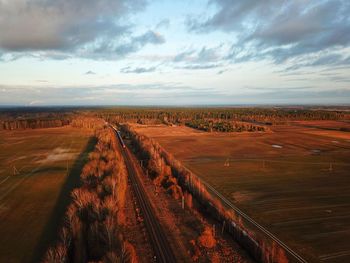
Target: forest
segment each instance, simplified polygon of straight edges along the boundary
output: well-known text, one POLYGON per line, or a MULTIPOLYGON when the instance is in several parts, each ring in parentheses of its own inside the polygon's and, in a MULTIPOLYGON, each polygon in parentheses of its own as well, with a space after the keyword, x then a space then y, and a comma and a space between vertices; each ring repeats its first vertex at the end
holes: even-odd
POLYGON ((350 121, 350 112, 341 107, 330 109, 303 107, 254 107, 250 108, 228 107, 175 108, 127 107, 117 107, 109 108, 105 107, 93 108, 86 108, 35 108, 28 111, 25 109, 4 109, 0 110, 0 130, 34 129, 39 128, 48 128, 65 126, 71 124, 74 126, 84 125, 78 119, 82 117, 96 117, 101 118, 109 122, 117 123, 132 122, 143 124, 154 125, 162 124, 169 125, 183 125, 209 132, 212 131, 220 132, 263 131, 269 130, 268 126, 283 124, 293 121, 312 120, 335 120, 350 121))
POLYGON ((267 131, 268 129, 267 125, 260 125, 252 123, 236 121, 227 121, 211 120, 202 119, 198 120, 192 120, 185 123, 186 126, 196 129, 201 130, 208 132, 241 132, 246 131, 250 132, 261 131, 259 132, 267 131))
POLYGON ((213 123, 213 130, 221 131, 232 130, 250 130, 248 129, 265 130, 261 127, 272 125, 281 124, 292 121, 307 120, 350 120, 350 112, 343 108, 327 110, 329 109, 300 107, 255 107, 250 108, 242 107, 223 107, 217 108, 213 107, 189 108, 166 108, 124 107, 112 108, 96 109, 95 114, 99 117, 101 117, 110 122, 116 122, 120 123, 127 122, 136 122, 142 124, 188 125, 195 127, 203 127, 203 130, 210 130, 210 123, 213 123), (255 127, 248 127, 248 123, 258 126, 255 127))

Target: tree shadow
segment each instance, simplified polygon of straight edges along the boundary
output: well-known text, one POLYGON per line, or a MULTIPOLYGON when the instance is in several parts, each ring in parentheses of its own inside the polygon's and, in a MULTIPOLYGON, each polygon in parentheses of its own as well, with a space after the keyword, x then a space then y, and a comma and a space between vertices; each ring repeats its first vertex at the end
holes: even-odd
POLYGON ((81 183, 80 178, 80 174, 84 165, 86 162, 88 153, 92 151, 97 141, 95 137, 91 137, 88 142, 85 148, 79 155, 74 162, 64 183, 59 194, 57 201, 55 205, 43 231, 40 236, 39 240, 34 250, 32 258, 28 262, 34 263, 41 262, 45 253, 49 247, 54 245, 56 243, 58 236, 58 232, 63 222, 63 218, 65 214, 67 208, 71 201, 71 197, 70 194, 73 189, 79 187, 81 183))

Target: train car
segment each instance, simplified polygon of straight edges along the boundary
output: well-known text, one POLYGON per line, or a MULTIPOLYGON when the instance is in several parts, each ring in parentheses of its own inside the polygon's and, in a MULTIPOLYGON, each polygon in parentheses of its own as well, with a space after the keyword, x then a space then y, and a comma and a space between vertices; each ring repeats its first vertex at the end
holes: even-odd
POLYGON ((126 148, 126 145, 125 145, 121 135, 120 133, 121 132, 117 130, 116 133, 117 131, 117 136, 119 140, 119 141, 123 148, 126 148))
POLYGON ((117 130, 117 128, 113 125, 109 124, 112 129, 116 132, 118 139, 123 148, 126 148, 126 145, 125 145, 120 132, 121 131, 117 130))

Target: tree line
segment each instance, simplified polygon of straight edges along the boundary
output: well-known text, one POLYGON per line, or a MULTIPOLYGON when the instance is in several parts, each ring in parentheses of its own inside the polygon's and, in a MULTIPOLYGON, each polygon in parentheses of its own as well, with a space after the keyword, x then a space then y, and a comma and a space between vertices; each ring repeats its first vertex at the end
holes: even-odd
MULTIPOLYGON (((128 135, 132 141, 133 147, 140 159, 144 160, 144 165, 148 173, 154 184, 158 187, 163 187, 167 193, 177 200, 184 198, 186 207, 193 211, 194 209, 192 194, 186 184, 186 179, 189 175, 187 170, 183 167, 181 163, 175 160, 172 155, 168 154, 157 142, 145 136, 137 134, 131 126, 127 125, 123 125, 121 128, 124 134, 128 135)), ((200 257, 206 257, 205 252, 209 249, 214 249, 216 245, 216 241, 211 227, 203 221, 202 224, 191 226, 198 235, 196 239, 190 241, 189 246, 193 261, 198 261, 200 257)))
POLYGON ((81 114, 72 114, 66 115, 56 114, 50 114, 50 116, 42 117, 26 117, 28 118, 21 117, 4 119, 0 119, 0 130, 16 130, 35 129, 50 128, 67 126, 69 125, 76 128, 96 129, 97 127, 101 127, 105 122, 103 119, 97 118, 93 115, 81 114))
POLYGON ((119 108, 110 108, 96 109, 95 114, 99 117, 103 118, 110 122, 116 122, 120 123, 131 122, 136 122, 144 124, 157 124, 161 123, 169 125, 184 125, 189 122, 204 121, 232 122, 232 121, 245 122, 260 125, 269 125, 288 122, 288 121, 309 120, 350 120, 350 112, 343 109, 338 109, 328 110, 320 108, 316 109, 304 107, 284 108, 269 107, 239 108, 228 108, 223 107, 217 108, 161 108, 133 107, 123 107, 119 108))
POLYGON ((0 130, 15 130, 34 129, 47 128, 60 127, 65 126, 70 124, 70 120, 68 119, 19 119, 15 120, 10 120, 0 121, 0 130))
POLYGON ((236 121, 226 121, 212 120, 201 119, 197 120, 192 120, 185 123, 186 126, 196 129, 201 130, 208 132, 242 132, 246 131, 249 132, 253 132, 257 131, 262 132, 269 130, 270 129, 266 126, 260 125, 252 123, 236 121))
MULTIPOLYGON (((122 125, 123 132, 129 136, 133 142, 133 146, 141 159, 145 160, 145 167, 150 171, 149 174, 155 183, 161 185, 167 189, 170 194, 177 198, 182 195, 185 197, 187 206, 192 208, 194 201, 201 205, 201 209, 220 222, 225 222, 226 229, 241 246, 245 248, 252 257, 259 262, 289 262, 284 250, 272 240, 257 229, 252 226, 239 215, 225 204, 222 201, 216 194, 209 190, 200 178, 192 173, 170 154, 166 151, 155 141, 143 135, 139 135, 130 125, 122 125)), ((200 246, 209 249, 217 243, 208 228, 204 226, 198 239, 193 241, 195 247, 200 246)), ((194 249, 195 253, 199 251, 194 249)))
POLYGON ((71 194, 72 200, 66 211, 64 222, 60 230, 57 242, 53 247, 49 248, 44 258, 44 262, 78 262, 136 262, 137 256, 134 248, 126 239, 123 234, 123 226, 126 222, 124 209, 126 196, 127 182, 127 177, 125 165, 117 147, 117 141, 114 133, 110 128, 104 127, 96 131, 97 142, 94 151, 89 154, 88 162, 85 165, 80 176, 82 184, 81 187, 74 189, 71 194))
POLYGON ((66 108, 30 108, 20 108, 0 109, 0 130, 36 129, 45 128, 60 127, 64 126, 69 125, 73 115, 73 111, 66 108))

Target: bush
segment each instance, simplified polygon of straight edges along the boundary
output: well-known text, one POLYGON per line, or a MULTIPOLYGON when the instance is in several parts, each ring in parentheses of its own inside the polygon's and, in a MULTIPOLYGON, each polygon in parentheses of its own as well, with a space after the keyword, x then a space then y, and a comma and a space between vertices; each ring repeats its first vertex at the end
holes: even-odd
POLYGON ((198 239, 199 244, 203 247, 206 248, 212 248, 216 246, 216 240, 214 237, 213 232, 211 228, 207 226, 205 226, 204 230, 201 235, 198 239))

